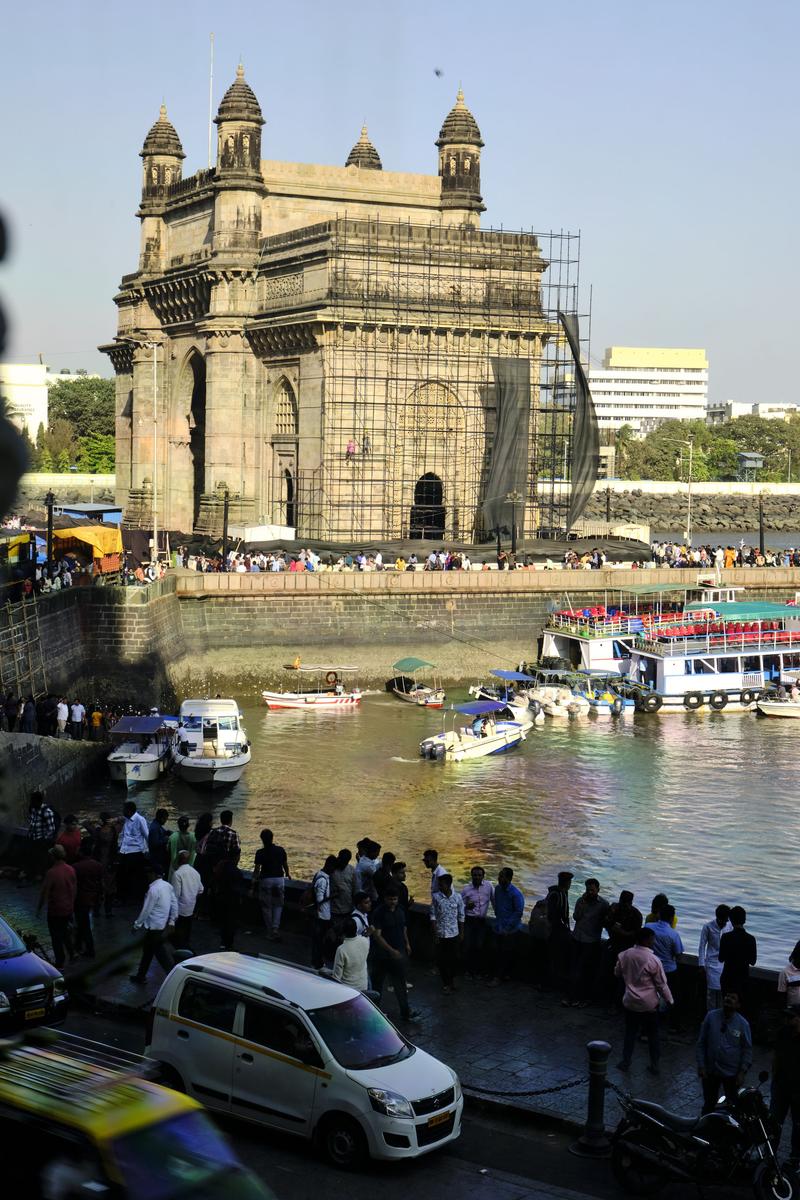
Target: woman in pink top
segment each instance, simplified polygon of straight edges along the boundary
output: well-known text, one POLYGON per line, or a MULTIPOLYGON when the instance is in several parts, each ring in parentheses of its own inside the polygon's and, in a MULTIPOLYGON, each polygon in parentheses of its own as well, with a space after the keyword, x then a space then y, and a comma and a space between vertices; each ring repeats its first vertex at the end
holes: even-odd
POLYGON ((673 1000, 662 964, 653 952, 654 935, 651 928, 645 927, 637 935, 635 945, 619 955, 615 968, 615 975, 621 977, 625 985, 623 1004, 625 1012, 625 1033, 622 1059, 618 1064, 618 1069, 628 1072, 633 1052, 640 1029, 646 1031, 650 1053, 650 1062, 647 1069, 652 1075, 658 1075, 660 1054, 659 1037, 659 1007, 662 1000, 671 1005, 673 1000))

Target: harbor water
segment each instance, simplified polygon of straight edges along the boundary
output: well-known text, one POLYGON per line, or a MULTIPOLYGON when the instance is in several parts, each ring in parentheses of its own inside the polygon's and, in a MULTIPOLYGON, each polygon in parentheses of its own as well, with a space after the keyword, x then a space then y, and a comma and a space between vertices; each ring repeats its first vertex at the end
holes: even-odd
MULTIPOLYGON (((686 950, 696 951, 700 927, 720 902, 745 905, 749 928, 759 940, 759 964, 779 968, 800 936, 800 914, 797 903, 797 729, 795 722, 759 718, 747 713, 689 713, 609 719, 582 718, 533 727, 521 750, 457 765, 419 759, 419 739, 441 728, 443 715, 406 705, 385 694, 367 695, 359 709, 323 713, 269 712, 250 698, 240 703, 252 745, 253 759, 240 784, 211 793, 195 790, 172 776, 132 794, 148 817, 160 804, 169 809, 171 828, 179 815, 231 807, 243 845, 242 866, 251 867, 261 828, 268 825, 287 850, 293 876, 308 879, 328 854, 369 835, 408 862, 411 893, 424 900, 430 884, 420 856, 431 845, 459 884, 467 880, 471 864, 482 863, 493 879, 501 865, 510 865, 526 897, 526 913, 561 868, 575 872, 574 902, 586 877, 597 876, 608 899, 629 887, 645 915, 654 893, 664 890, 675 905, 686 950)), ((104 807, 118 813, 125 797, 123 787, 109 783, 96 790, 82 815, 93 816, 104 807)))

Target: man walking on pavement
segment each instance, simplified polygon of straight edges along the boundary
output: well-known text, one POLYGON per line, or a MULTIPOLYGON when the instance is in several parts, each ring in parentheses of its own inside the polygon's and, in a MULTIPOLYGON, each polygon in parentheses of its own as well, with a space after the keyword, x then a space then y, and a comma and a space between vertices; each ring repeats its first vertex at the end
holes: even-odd
POLYGON ((614 974, 623 980, 625 987, 622 1003, 625 1015, 625 1030, 622 1060, 618 1064, 618 1069, 628 1072, 640 1029, 647 1034, 650 1055, 649 1072, 654 1075, 660 1075, 659 1007, 662 1000, 671 1006, 673 999, 663 967, 653 951, 654 934, 651 926, 645 926, 637 935, 635 946, 619 954, 614 974))
POLYGON ((469 981, 489 974, 488 945, 490 932, 488 924, 488 913, 494 890, 492 885, 486 881, 484 867, 472 866, 470 883, 461 890, 465 911, 464 937, 465 977, 469 981))
POLYGON ((445 994, 451 994, 455 987, 455 973, 459 946, 463 938, 464 918, 464 906, 461 896, 452 892, 452 876, 446 873, 438 876, 438 890, 432 894, 431 921, 433 925, 439 970, 445 994))
POLYGON ((146 887, 145 872, 147 859, 149 830, 147 822, 133 801, 127 801, 123 807, 123 823, 118 845, 117 889, 121 901, 140 904, 146 887))
POLYGON ((492 904, 495 914, 496 957, 495 974, 489 986, 497 986, 500 982, 511 980, 515 947, 524 909, 524 895, 512 882, 513 870, 507 867, 500 870, 497 884, 492 897, 492 904))
POLYGON ((55 842, 56 832, 56 819, 52 808, 46 803, 42 792, 37 790, 31 793, 27 834, 26 873, 28 882, 32 883, 43 877, 49 865, 48 852, 55 842))
POLYGON ((734 992, 725 990, 722 1007, 708 1011, 701 1026, 696 1046, 698 1073, 702 1082, 704 1100, 702 1113, 710 1113, 716 1106, 722 1089, 728 1104, 734 1103, 745 1074, 752 1062, 752 1037, 749 1023, 739 1012, 739 996, 734 992))
POLYGON ((177 902, 177 917, 175 923, 175 946, 181 948, 190 948, 192 923, 198 897, 204 890, 200 875, 190 863, 191 853, 187 850, 183 850, 178 853, 177 866, 172 878, 172 886, 177 902))
POLYGON ((796 1171, 800 1165, 800 1006, 796 1005, 787 1010, 785 1026, 778 1034, 775 1042, 771 1086, 770 1113, 780 1127, 784 1124, 787 1114, 791 1113, 792 1127, 789 1165, 796 1171))
POLYGON ((77 890, 75 871, 65 860, 65 852, 62 846, 53 846, 49 852, 51 865, 45 874, 35 915, 40 916, 42 907, 46 907, 47 920, 56 967, 63 968, 65 961, 65 949, 72 962, 75 957, 71 928, 77 890))
POLYGON ((571 941, 569 893, 574 875, 568 871, 560 871, 557 877, 557 884, 549 887, 547 897, 547 916, 550 930, 548 938, 548 954, 551 986, 559 987, 568 975, 571 941))
POLYGON ((167 975, 175 963, 167 941, 169 928, 174 926, 178 913, 177 898, 171 885, 165 881, 156 867, 150 866, 147 871, 148 889, 139 915, 134 923, 134 931, 144 930, 141 959, 136 974, 130 976, 131 982, 141 984, 145 982, 147 973, 154 956, 167 975))
POLYGON ((701 930, 698 952, 698 965, 704 976, 706 985, 706 1005, 708 1011, 721 1007, 722 1001, 721 982, 722 966, 719 960, 719 951, 721 936, 733 929, 729 921, 730 907, 722 903, 716 909, 715 918, 704 924, 701 930))
MULTIPOLYGON (((370 961, 373 988, 381 997, 386 976, 392 983, 400 1011, 401 1019, 407 1021, 416 1019, 418 1014, 409 1009, 406 974, 408 957, 411 953, 405 913, 399 904, 399 891, 391 884, 386 887, 383 903, 377 907, 372 917, 373 931, 370 961)), ((357 936, 358 941, 369 943, 369 939, 357 936)))

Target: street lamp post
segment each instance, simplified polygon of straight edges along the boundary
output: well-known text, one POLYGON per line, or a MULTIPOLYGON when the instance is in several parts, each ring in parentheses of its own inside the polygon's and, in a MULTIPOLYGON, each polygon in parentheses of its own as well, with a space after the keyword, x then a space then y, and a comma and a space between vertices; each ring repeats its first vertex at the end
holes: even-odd
POLYGON ((524 502, 524 496, 519 492, 515 490, 507 493, 506 500, 511 504, 512 510, 511 543, 511 553, 516 556, 517 546, 516 506, 524 502))
POLYGON ((693 470, 693 439, 690 438, 682 444, 689 446, 688 477, 687 510, 687 517, 686 540, 688 546, 691 547, 692 535, 692 492, 693 470))
POLYGON ((47 516, 46 575, 49 580, 52 566, 53 550, 53 507, 55 502, 55 498, 52 490, 49 490, 45 497, 47 516))

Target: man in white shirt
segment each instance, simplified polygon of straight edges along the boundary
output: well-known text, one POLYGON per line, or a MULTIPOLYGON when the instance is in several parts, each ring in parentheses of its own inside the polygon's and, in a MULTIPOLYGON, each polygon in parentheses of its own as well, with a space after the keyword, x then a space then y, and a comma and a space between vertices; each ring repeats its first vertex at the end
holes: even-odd
POLYGON ((66 728, 69 717, 69 708, 64 698, 61 698, 58 703, 56 712, 58 737, 63 738, 66 733, 66 728))
POLYGON ((132 801, 127 801, 123 807, 124 820, 119 838, 118 854, 117 887, 118 894, 122 902, 132 902, 140 904, 145 890, 145 865, 149 847, 148 843, 149 829, 147 821, 137 810, 136 804, 132 801))
POLYGON ((729 920, 730 910, 728 905, 722 904, 716 908, 714 920, 705 923, 701 930, 698 952, 698 965, 704 973, 706 982, 707 1010, 711 1011, 722 1007, 722 996, 721 985, 722 965, 719 960, 720 939, 723 933, 730 932, 733 928, 729 920))
POLYGON ((455 988, 455 972, 459 947, 463 937, 465 913, 462 897, 452 891, 452 877, 445 873, 438 877, 438 891, 432 896, 431 919, 436 944, 438 965, 444 993, 449 995, 455 988))
POLYGON ((192 922, 198 896, 203 893, 204 889, 199 872, 189 862, 191 852, 184 850, 178 854, 178 864, 171 881, 176 898, 178 915, 176 920, 175 945, 182 948, 189 948, 192 922))
POLYGON ((425 866, 431 873, 431 898, 439 891, 439 881, 441 877, 447 873, 446 869, 438 860, 438 852, 434 849, 427 849, 423 855, 423 862, 425 866))
POLYGON ((159 871, 150 867, 147 873, 149 885, 141 911, 134 924, 134 931, 144 930, 141 959, 137 973, 129 977, 132 982, 139 984, 146 982, 147 972, 154 956, 167 975, 174 965, 174 959, 167 941, 169 928, 174 927, 178 913, 178 902, 172 886, 163 879, 159 871))
POLYGON ((70 710, 70 717, 71 735, 74 740, 82 740, 85 714, 85 707, 77 700, 72 703, 70 710))
POLYGON ((359 935, 355 922, 351 917, 344 925, 344 940, 338 947, 335 954, 333 966, 333 978, 361 991, 365 991, 368 987, 367 959, 370 949, 370 939, 359 935))

